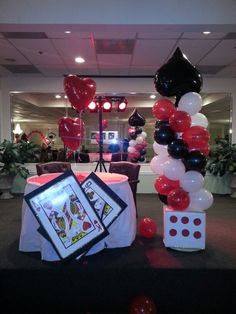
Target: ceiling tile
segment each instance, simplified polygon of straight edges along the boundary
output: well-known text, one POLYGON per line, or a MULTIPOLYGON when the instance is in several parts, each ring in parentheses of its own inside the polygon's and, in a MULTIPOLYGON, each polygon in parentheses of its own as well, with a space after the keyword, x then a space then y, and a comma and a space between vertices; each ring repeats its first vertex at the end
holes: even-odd
POLYGON ((135 41, 136 40, 130 39, 96 39, 95 41, 95 45, 96 53, 99 54, 125 54, 132 54, 134 49, 135 41))
POLYGON ((97 57, 99 66, 105 68, 117 68, 126 66, 130 66, 129 65, 131 61, 131 55, 127 55, 123 54, 118 56, 113 54, 105 54, 107 55, 98 54, 97 57))
POLYGON ((4 32, 2 33, 5 38, 12 39, 43 39, 47 38, 47 35, 43 32, 21 32, 17 31, 19 32, 4 32))
POLYGON ((13 62, 11 61, 5 60, 8 59, 14 59, 16 64, 29 64, 29 61, 10 43, 5 39, 0 39, 0 64, 13 64, 13 62))
POLYGON ((7 77, 13 76, 13 73, 9 71, 9 70, 4 67, 0 65, 0 76, 9 76, 7 77))
POLYGON ((75 32, 73 31, 69 34, 64 33, 66 32, 60 31, 47 31, 46 33, 48 37, 48 38, 55 39, 87 39, 91 38, 91 33, 89 32, 75 32))
POLYGON ((108 75, 117 76, 128 75, 129 73, 128 74, 128 69, 126 68, 115 68, 117 69, 111 68, 100 68, 100 74, 103 75, 108 75))
POLYGON ((157 69, 153 67, 148 68, 146 67, 132 67, 131 69, 130 67, 129 73, 130 75, 145 76, 153 76, 153 79, 155 74, 157 70, 157 69))
POLYGON ((181 39, 178 43, 179 48, 181 49, 182 53, 184 53, 188 59, 192 64, 197 64, 199 60, 201 60, 203 56, 205 56, 218 42, 218 40, 196 40, 198 39, 193 40, 181 39))
POLYGON ((136 33, 135 31, 131 31, 126 29, 118 31, 116 31, 96 32, 95 30, 93 33, 94 39, 129 39, 135 39, 136 37, 136 33))
POLYGON ((212 51, 207 54, 205 58, 204 58, 198 63, 201 65, 227 65, 231 63, 235 60, 236 56, 236 48, 235 50, 236 44, 236 39, 232 40, 222 40, 212 51))
POLYGON ((183 33, 179 32, 158 32, 155 31, 151 32, 140 32, 137 34, 137 38, 140 39, 178 39, 181 35, 183 33))
POLYGON ((236 78, 236 65, 233 66, 233 65, 225 67, 222 70, 217 73, 216 77, 230 77, 234 78, 232 77, 236 78))
POLYGON ((63 63, 63 62, 55 49, 51 43, 49 39, 11 39, 12 44, 18 47, 18 48, 21 52, 31 63, 36 64, 59 64, 63 63))
POLYGON ((34 66, 32 65, 5 65, 2 67, 4 67, 11 72, 15 74, 36 74, 41 72, 34 66))
POLYGON ((169 56, 172 50, 176 43, 176 40, 137 40, 136 43, 134 52, 133 56, 132 65, 146 66, 150 65, 154 65, 157 67, 161 66, 165 61, 167 57, 168 56, 169 56))
POLYGON ((206 40, 215 39, 223 39, 227 34, 228 33, 214 32, 210 33, 212 34, 205 35, 201 32, 184 32, 182 36, 183 39, 202 39, 206 40))
POLYGON ((61 65, 54 64, 56 65, 50 64, 52 65, 38 65, 37 67, 42 74, 48 77, 53 76, 62 76, 67 73, 68 73, 68 68, 60 64, 61 65))
POLYGON ((99 72, 97 68, 85 68, 87 67, 81 68, 82 67, 74 68, 70 68, 69 66, 69 72, 67 74, 81 75, 86 76, 99 75, 99 72))

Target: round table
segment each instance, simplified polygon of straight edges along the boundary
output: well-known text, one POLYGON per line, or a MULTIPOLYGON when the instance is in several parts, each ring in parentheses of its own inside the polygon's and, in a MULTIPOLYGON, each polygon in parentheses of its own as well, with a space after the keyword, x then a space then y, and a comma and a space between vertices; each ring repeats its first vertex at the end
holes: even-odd
MULTIPOLYGON (((124 175, 114 173, 96 172, 96 175, 104 182, 127 204, 126 208, 108 228, 109 235, 92 247, 85 255, 92 255, 106 248, 114 248, 130 246, 134 240, 136 235, 136 211, 132 192, 128 182, 128 177, 124 175)), ((39 224, 24 199, 22 206, 22 220, 19 246, 19 250, 23 252, 41 252, 41 259, 48 261, 58 261, 60 258, 51 243, 42 236, 37 230, 39 228, 39 224)), ((25 188, 24 195, 29 193, 62 174, 60 173, 53 173, 49 174, 45 174, 40 176, 34 176, 27 179, 27 183, 25 188)), ((76 172, 75 174, 80 184, 90 173, 88 172, 76 172)))

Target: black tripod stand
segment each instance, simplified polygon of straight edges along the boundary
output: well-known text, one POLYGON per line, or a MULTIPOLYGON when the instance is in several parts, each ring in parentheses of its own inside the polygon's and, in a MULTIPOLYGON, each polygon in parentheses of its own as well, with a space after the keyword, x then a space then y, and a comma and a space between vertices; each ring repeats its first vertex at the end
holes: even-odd
POLYGON ((98 100, 98 104, 99 120, 99 161, 98 161, 95 169, 95 173, 98 169, 99 166, 99 170, 100 172, 104 171, 102 170, 103 168, 106 173, 107 171, 107 170, 104 163, 103 154, 103 138, 102 121, 102 97, 100 96, 96 99, 98 100))

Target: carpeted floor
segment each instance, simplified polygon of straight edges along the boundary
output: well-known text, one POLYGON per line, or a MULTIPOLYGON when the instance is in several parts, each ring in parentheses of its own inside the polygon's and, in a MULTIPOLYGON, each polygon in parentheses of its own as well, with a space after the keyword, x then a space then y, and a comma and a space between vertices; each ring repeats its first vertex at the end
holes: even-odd
POLYGON ((138 233, 135 241, 131 247, 119 249, 108 249, 78 261, 50 263, 41 261, 39 253, 22 253, 18 251, 18 243, 20 231, 22 195, 15 195, 14 199, 0 202, 0 270, 1 304, 6 306, 6 312, 43 313, 86 313, 90 312, 111 313, 124 313, 128 311, 129 303, 135 295, 147 295, 155 301, 158 313, 235 313, 236 305, 235 291, 236 282, 236 200, 228 196, 214 195, 214 205, 206 211, 207 215, 207 229, 206 250, 196 252, 181 252, 166 248, 163 243, 163 228, 162 205, 156 194, 139 194, 137 200, 139 216, 138 221, 145 216, 155 219, 158 228, 156 237, 152 239, 144 239, 138 233))

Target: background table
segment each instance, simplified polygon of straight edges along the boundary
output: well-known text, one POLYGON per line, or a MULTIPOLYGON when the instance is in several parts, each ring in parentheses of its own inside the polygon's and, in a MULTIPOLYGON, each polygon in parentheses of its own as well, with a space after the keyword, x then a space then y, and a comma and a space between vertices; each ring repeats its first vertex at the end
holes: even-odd
MULTIPOLYGON (((96 175, 101 179, 127 204, 126 208, 112 224, 108 229, 109 235, 105 238, 96 244, 88 251, 86 255, 90 255, 98 252, 106 248, 114 248, 130 246, 135 239, 136 231, 136 211, 132 193, 128 181, 128 177, 123 175, 113 173, 97 172, 96 175)), ((19 250, 25 252, 41 252, 41 260, 54 261, 61 260, 51 243, 38 233, 39 224, 24 199, 22 206, 22 220, 19 246, 19 250)), ((59 173, 52 173, 39 176, 35 176, 28 178, 24 193, 25 195, 60 175, 59 173)), ((90 174, 87 172, 80 172, 76 174, 77 179, 81 182, 90 174)))

